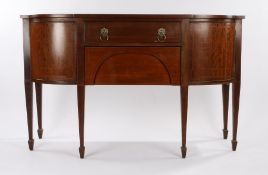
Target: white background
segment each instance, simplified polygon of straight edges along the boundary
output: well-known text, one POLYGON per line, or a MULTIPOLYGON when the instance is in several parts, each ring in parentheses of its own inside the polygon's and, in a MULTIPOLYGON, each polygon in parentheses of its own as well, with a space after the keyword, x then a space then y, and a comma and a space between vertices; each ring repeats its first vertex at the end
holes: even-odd
POLYGON ((58 162, 69 163, 75 166, 64 166, 70 174, 81 169, 81 173, 106 174, 176 174, 180 171, 187 175, 205 170, 211 173, 247 173, 252 174, 257 171, 261 174, 268 171, 264 161, 268 162, 268 152, 267 101, 268 97, 267 68, 268 19, 267 21, 268 3, 264 0, 213 0, 176 0, 154 0, 138 1, 109 0, 105 1, 95 0, 48 0, 44 1, 30 0, 16 0, 0 2, 0 81, 0 158, 5 164, 0 163, 0 169, 7 174, 26 172, 40 172, 45 174, 49 171, 56 173, 62 172, 61 166, 53 166, 58 162), (78 161, 78 125, 76 93, 76 86, 43 85, 43 115, 44 141, 38 141, 36 131, 37 127, 35 102, 34 106, 34 120, 35 152, 29 152, 27 146, 27 131, 23 76, 22 22, 18 15, 37 13, 99 13, 184 14, 210 14, 245 15, 247 19, 243 21, 242 67, 242 76, 241 95, 238 136, 238 149, 236 153, 231 152, 231 114, 229 118, 229 136, 228 141, 222 141, 222 109, 221 86, 195 86, 189 88, 188 133, 188 156, 187 160, 181 160, 179 149, 181 139, 180 124, 180 100, 179 87, 159 86, 95 86, 86 88, 86 107, 85 134, 87 155, 85 161, 78 161), (19 167, 15 170, 12 165, 15 157, 19 167), (173 154, 172 158, 160 159, 169 155, 169 151, 173 154), (30 168, 30 162, 35 162, 35 168, 30 168), (163 160, 155 163, 154 159, 163 160), (127 142, 138 142, 132 144, 127 142), (144 160, 143 164, 138 164, 144 160))

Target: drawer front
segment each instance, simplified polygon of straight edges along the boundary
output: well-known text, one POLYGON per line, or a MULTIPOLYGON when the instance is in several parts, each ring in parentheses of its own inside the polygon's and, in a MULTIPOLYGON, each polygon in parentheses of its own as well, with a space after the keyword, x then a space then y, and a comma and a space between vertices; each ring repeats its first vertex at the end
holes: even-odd
POLYGON ((148 84, 149 85, 180 85, 180 47, 87 47, 85 50, 85 84, 120 85, 140 85, 138 84, 144 85, 148 84))
POLYGON ((86 44, 103 43, 161 43, 180 43, 181 35, 181 29, 180 22, 85 22, 85 40, 86 44))

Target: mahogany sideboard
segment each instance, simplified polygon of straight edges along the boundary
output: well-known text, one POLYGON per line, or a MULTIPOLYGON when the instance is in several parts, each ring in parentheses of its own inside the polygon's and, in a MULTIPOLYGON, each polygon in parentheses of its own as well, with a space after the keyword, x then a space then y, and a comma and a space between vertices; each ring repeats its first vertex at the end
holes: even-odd
POLYGON ((29 139, 28 141, 29 149, 33 150, 34 143, 33 134, 33 81, 35 85, 38 119, 38 135, 41 140, 43 134, 42 121, 42 83, 48 84, 77 85, 78 110, 80 145, 79 149, 80 157, 84 158, 85 149, 84 142, 84 119, 85 85, 163 85, 180 86, 181 100, 181 112, 182 140, 181 149, 182 157, 186 158, 186 132, 188 97, 188 86, 193 85, 206 85, 211 84, 222 85, 223 107, 223 136, 226 140, 228 132, 227 128, 229 95, 229 86, 232 82, 233 135, 232 140, 232 150, 235 151, 237 146, 237 134, 241 72, 241 41, 243 16, 211 15, 128 15, 79 14, 40 14, 36 15, 23 15, 23 35, 25 90, 29 139))

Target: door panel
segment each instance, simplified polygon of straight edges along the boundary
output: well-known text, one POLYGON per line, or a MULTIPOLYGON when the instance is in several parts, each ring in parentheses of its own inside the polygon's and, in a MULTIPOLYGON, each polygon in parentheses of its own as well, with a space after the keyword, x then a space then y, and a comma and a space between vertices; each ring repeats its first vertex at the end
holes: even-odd
POLYGON ((36 80, 51 81, 75 82, 76 78, 76 70, 75 47, 75 39, 74 41, 75 28, 74 23, 70 22, 35 22, 31 24, 31 51, 32 73, 32 79, 36 80))
POLYGON ((234 44, 235 32, 234 23, 214 22, 194 22, 190 24, 191 28, 191 51, 192 58, 191 81, 194 82, 221 81, 230 80, 232 76, 234 61, 234 44))

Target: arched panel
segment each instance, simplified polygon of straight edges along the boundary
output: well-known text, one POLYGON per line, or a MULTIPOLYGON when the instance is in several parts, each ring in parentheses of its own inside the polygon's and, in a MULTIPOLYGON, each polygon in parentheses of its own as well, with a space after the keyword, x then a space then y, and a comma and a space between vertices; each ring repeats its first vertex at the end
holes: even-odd
POLYGON ((179 48, 150 48, 139 48, 135 47, 129 48, 103 47, 86 48, 86 73, 85 78, 87 84, 143 84, 179 84, 179 48))

